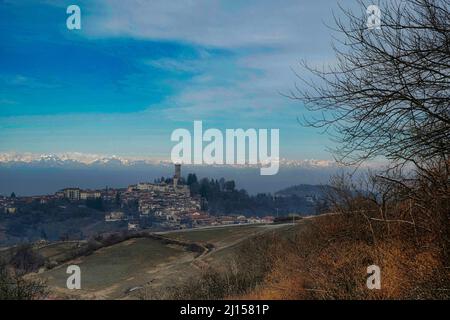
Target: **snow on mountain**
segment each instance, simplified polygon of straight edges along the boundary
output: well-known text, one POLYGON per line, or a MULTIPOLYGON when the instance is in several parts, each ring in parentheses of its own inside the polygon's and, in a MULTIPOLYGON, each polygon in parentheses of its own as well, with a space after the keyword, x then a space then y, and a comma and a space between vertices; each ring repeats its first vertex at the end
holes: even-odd
MULTIPOLYGON (((68 165, 79 166, 120 166, 143 165, 170 165, 173 163, 169 160, 163 160, 148 158, 141 158, 121 157, 113 155, 109 156, 94 154, 90 154, 78 152, 71 152, 51 154, 21 153, 12 152, 7 153, 0 153, 0 164, 9 165, 21 164, 38 165, 56 167, 68 165)), ((318 168, 325 168, 338 167, 334 161, 329 160, 309 159, 299 160, 279 159, 280 166, 289 167, 318 168)), ((248 165, 233 165, 240 167, 253 167, 248 165)))
POLYGON ((142 164, 172 164, 168 161, 146 158, 148 159, 119 157, 114 155, 110 156, 95 154, 89 154, 77 152, 73 152, 52 154, 21 153, 13 152, 7 153, 0 153, 0 164, 7 165, 13 165, 17 164, 28 165, 63 166, 67 165, 102 166, 122 166, 142 164))

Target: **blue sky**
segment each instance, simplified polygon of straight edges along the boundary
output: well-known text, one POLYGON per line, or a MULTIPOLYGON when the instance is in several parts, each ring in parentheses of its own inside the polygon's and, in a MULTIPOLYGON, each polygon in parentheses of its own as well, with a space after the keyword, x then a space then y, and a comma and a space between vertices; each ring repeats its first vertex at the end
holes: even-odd
POLYGON ((224 1, 207 0, 191 1, 18 1, 0 0, 0 152, 21 152, 44 153, 79 152, 126 156, 150 157, 168 159, 173 145, 169 136, 175 128, 192 128, 193 120, 203 120, 205 127, 226 128, 280 128, 280 156, 292 159, 331 159, 325 149, 332 144, 329 139, 313 129, 301 127, 296 120, 306 112, 301 103, 292 101, 279 94, 293 89, 296 79, 293 72, 301 58, 315 64, 332 63, 333 57, 330 47, 331 37, 325 23, 331 21, 331 12, 338 7, 334 1, 285 0, 281 2, 268 0, 224 1), (81 8, 82 30, 66 29, 66 7, 75 3, 81 8))

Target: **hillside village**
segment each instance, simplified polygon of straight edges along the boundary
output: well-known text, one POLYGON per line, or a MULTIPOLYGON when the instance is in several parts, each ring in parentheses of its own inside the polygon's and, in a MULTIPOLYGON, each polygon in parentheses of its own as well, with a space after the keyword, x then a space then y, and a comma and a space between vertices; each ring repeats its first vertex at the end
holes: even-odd
POLYGON ((192 195, 189 187, 181 176, 181 165, 176 164, 173 178, 156 180, 152 183, 148 182, 140 182, 122 189, 112 188, 107 188, 100 190, 87 190, 76 187, 69 187, 58 191, 52 195, 18 197, 13 194, 9 197, 0 197, 0 213, 6 215, 20 215, 22 211, 30 206, 38 204, 42 206, 56 206, 60 210, 75 210, 72 208, 91 208, 104 212, 104 222, 109 224, 120 223, 126 223, 128 230, 137 230, 150 227, 157 229, 180 229, 219 225, 253 223, 270 223, 274 221, 274 216, 250 217, 242 215, 211 215, 205 210, 206 200, 199 195, 192 195))

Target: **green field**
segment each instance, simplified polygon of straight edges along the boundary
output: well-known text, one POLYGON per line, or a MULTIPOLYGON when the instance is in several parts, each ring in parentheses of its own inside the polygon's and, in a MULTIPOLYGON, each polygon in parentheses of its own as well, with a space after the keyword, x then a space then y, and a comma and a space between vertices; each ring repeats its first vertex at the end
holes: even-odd
POLYGON ((112 246, 101 249, 86 257, 82 257, 56 268, 43 273, 40 277, 46 279, 49 286, 61 294, 75 295, 81 298, 118 298, 126 294, 129 289, 159 280, 163 273, 166 277, 170 272, 170 268, 165 268, 169 265, 176 266, 175 261, 182 263, 193 259, 194 254, 185 251, 180 247, 166 245, 157 240, 142 238, 128 240, 112 246), (69 264, 76 264, 81 268, 82 278, 82 290, 65 290, 67 277, 66 269, 69 264))
POLYGON ((82 245, 82 242, 72 241, 74 242, 59 242, 51 244, 38 248, 37 251, 40 254, 45 258, 52 260, 58 260, 62 259, 66 256, 68 252, 75 249, 80 245, 82 245))
POLYGON ((162 235, 168 238, 205 244, 206 243, 214 245, 214 249, 201 257, 201 265, 208 265, 218 267, 234 258, 236 251, 244 240, 256 235, 271 232, 276 232, 288 236, 292 231, 292 225, 288 224, 255 224, 251 225, 237 225, 199 229, 168 232, 162 235))
MULTIPOLYGON (((198 275, 202 266, 220 264, 223 259, 228 259, 240 242, 253 235, 274 230, 284 230, 285 226, 275 225, 243 225, 241 226, 233 226, 160 233, 162 237, 180 240, 184 242, 207 243, 214 245, 214 249, 201 255, 188 251, 181 245, 168 244, 158 239, 143 238, 131 239, 96 251, 90 255, 81 257, 34 276, 46 280, 52 292, 52 297, 59 298, 94 299, 138 298, 140 290, 157 290, 179 284, 191 277, 198 275), (81 269, 81 290, 67 290, 66 281, 69 276, 66 272, 67 266, 73 264, 78 265, 81 269)), ((40 253, 46 257, 52 259, 63 256, 65 252, 77 247, 77 243, 66 243, 62 242, 39 249, 40 253)))

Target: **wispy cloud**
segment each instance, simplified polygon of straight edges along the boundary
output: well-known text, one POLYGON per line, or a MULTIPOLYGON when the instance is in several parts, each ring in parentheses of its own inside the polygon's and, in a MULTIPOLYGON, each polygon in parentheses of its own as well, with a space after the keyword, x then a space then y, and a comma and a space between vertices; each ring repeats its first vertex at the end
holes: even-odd
POLYGON ((128 36, 140 38, 183 41, 197 44, 203 46, 211 46, 225 48, 241 48, 257 46, 283 46, 312 39, 305 31, 316 27, 332 8, 337 7, 332 2, 324 0, 312 1, 287 0, 280 2, 269 0, 247 1, 230 1, 208 0, 186 1, 169 1, 161 0, 147 1, 133 0, 124 2, 119 0, 103 0, 96 3, 96 14, 104 13, 94 19, 86 31, 93 36, 128 36), (109 8, 102 11, 98 8, 109 8))
MULTIPOLYGON (((282 129, 282 137, 293 137, 286 144, 286 149, 294 150, 299 144, 296 138, 300 129, 295 117, 302 114, 301 106, 281 96, 280 92, 287 92, 297 80, 292 70, 302 58, 319 63, 332 61, 329 31, 323 22, 332 18, 331 11, 336 8, 336 3, 326 0, 287 0, 283 1, 263 0, 234 1, 222 0, 173 1, 159 0, 146 1, 138 0, 79 0, 77 4, 82 8, 83 29, 75 34, 58 28, 61 10, 65 15, 64 6, 49 1, 41 6, 54 6, 49 18, 41 22, 40 30, 51 30, 51 40, 32 36, 33 27, 28 26, 23 34, 17 32, 17 38, 27 35, 27 46, 19 47, 16 70, 0 75, 3 112, 0 121, 3 135, 0 139, 0 149, 16 147, 31 151, 78 150, 95 153, 98 148, 112 154, 119 150, 123 153, 154 151, 161 154, 170 150, 169 132, 178 126, 188 126, 194 120, 202 120, 220 127, 274 127, 282 129), (32 63, 23 68, 23 57, 29 57, 32 63), (31 41, 36 38, 47 46, 42 48, 31 41), (20 103, 22 109, 9 105, 7 101, 20 103), (50 90, 60 82, 63 87, 59 90, 50 90), (8 91, 6 86, 16 88, 8 91)), ((316 142, 323 137, 301 131, 302 137, 309 136, 307 150, 298 151, 309 157, 324 157, 316 142)), ((18 11, 25 22, 33 10, 24 15, 27 4, 21 3, 18 11)), ((21 45, 25 42, 15 41, 16 33, 10 32, 7 36, 21 45)))
POLYGON ((50 83, 47 81, 37 79, 33 77, 28 76, 21 74, 0 74, 0 83, 5 86, 25 87, 35 89, 40 89, 44 88, 49 89, 58 87, 59 85, 55 83, 50 83))
POLYGON ((323 23, 332 19, 331 11, 337 8, 336 4, 327 0, 310 1, 288 0, 281 2, 268 0, 250 1, 229 1, 209 0, 187 1, 124 1, 115 0, 111 1, 100 1, 96 6, 98 15, 94 17, 85 32, 88 37, 130 37, 143 40, 176 41, 191 44, 200 48, 205 52, 212 48, 222 49, 232 54, 222 57, 218 55, 213 57, 167 58, 151 59, 144 62, 150 66, 179 74, 192 74, 191 78, 185 79, 162 104, 172 109, 166 113, 170 116, 182 117, 191 115, 195 117, 206 117, 217 116, 217 112, 223 112, 221 116, 238 111, 244 113, 251 111, 255 116, 287 108, 293 104, 280 96, 279 92, 287 92, 297 80, 291 69, 297 67, 300 59, 312 59, 316 62, 328 62, 332 58, 329 29, 323 23), (98 7, 109 8, 100 14, 98 7))

